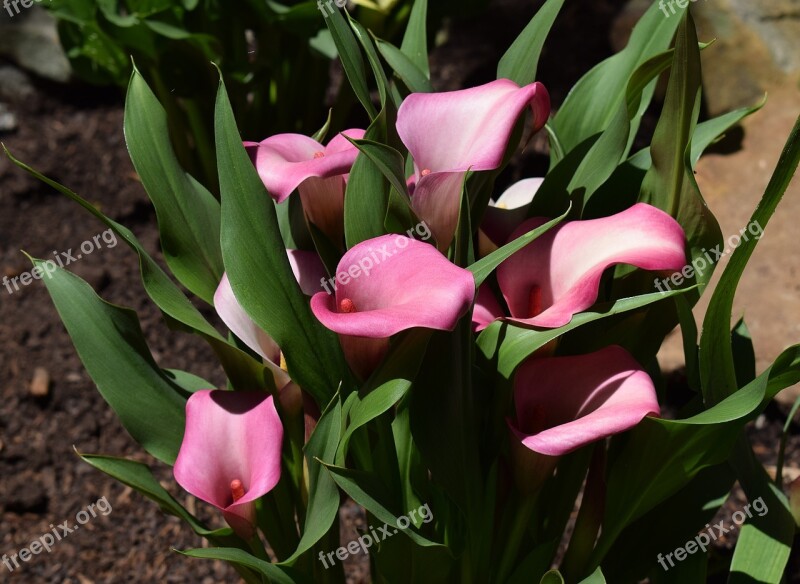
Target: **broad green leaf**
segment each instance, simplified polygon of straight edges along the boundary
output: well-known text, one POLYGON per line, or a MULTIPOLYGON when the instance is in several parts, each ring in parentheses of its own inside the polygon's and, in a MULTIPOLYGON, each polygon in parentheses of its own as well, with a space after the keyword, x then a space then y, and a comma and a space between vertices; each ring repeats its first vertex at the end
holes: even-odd
POLYGON ((422 71, 426 78, 430 78, 427 41, 427 24, 428 0, 414 0, 409 19, 400 49, 417 68, 422 71))
POLYGON ((703 324, 703 333, 700 343, 700 365, 702 388, 707 401, 715 403, 736 391, 736 376, 729 330, 735 291, 758 241, 756 235, 765 229, 790 183, 800 163, 800 117, 798 117, 766 190, 745 231, 750 236, 746 241, 742 235, 741 244, 735 249, 711 299, 703 324), (755 234, 748 230, 753 226, 758 226, 755 234))
POLYGON ((222 250, 226 271, 236 298, 254 322, 275 339, 285 356, 290 376, 320 403, 329 403, 344 373, 343 358, 335 336, 318 322, 311 312, 309 302, 300 289, 290 266, 278 225, 275 208, 242 144, 224 85, 221 80, 217 100, 215 124, 222 199, 222 250))
POLYGON ((504 78, 511 79, 521 86, 529 84, 536 80, 539 58, 546 39, 564 3, 564 0, 547 0, 512 44, 500 60, 498 64, 497 75, 498 79, 504 78))
POLYGON ((81 458, 90 465, 120 482, 130 487, 158 504, 162 511, 180 518, 190 525, 197 534, 202 536, 217 535, 229 535, 233 532, 229 528, 219 531, 213 531, 208 529, 169 494, 154 477, 147 465, 139 462, 122 458, 104 456, 100 455, 77 453, 81 458))
MULTIPOLYGON (((665 18, 655 2, 636 25, 627 46, 619 53, 598 64, 577 82, 553 120, 553 127, 566 154, 586 139, 605 130, 614 118, 620 103, 625 101, 625 94, 628 82, 635 70, 652 57, 668 49, 685 8, 670 18, 665 18)), ((651 101, 655 82, 647 92, 642 102, 643 108, 651 101)))
POLYGON ((477 340, 478 347, 487 359, 497 359, 497 370, 505 379, 510 379, 518 365, 540 348, 552 340, 585 324, 618 314, 639 309, 676 295, 686 293, 685 289, 672 291, 663 294, 657 293, 622 299, 613 303, 594 306, 592 310, 574 315, 570 323, 560 328, 550 329, 521 328, 509 323, 498 321, 492 323, 480 334, 477 340))
POLYGON ((469 266, 468 269, 472 272, 476 282, 476 287, 481 285, 501 263, 561 222, 569 213, 570 208, 560 216, 529 232, 519 237, 513 241, 496 250, 469 266))
MULTIPOLYGON (((388 206, 390 185, 383 175, 379 167, 362 152, 357 157, 350 172, 345 195, 345 237, 348 249, 367 239, 378 237, 385 233, 384 226, 388 206)), ((367 129, 364 139, 381 144, 387 138, 386 121, 386 112, 385 108, 367 129)))
POLYGON ((606 580, 600 568, 597 568, 591 575, 586 578, 582 580, 580 584, 606 584, 606 580))
POLYGON ((433 92, 433 87, 425 72, 418 68, 410 58, 402 51, 387 41, 379 39, 375 39, 377 47, 381 55, 386 61, 398 77, 406 86, 412 92, 421 92, 428 93, 433 92))
POLYGON ((188 393, 192 393, 203 390, 216 389, 214 385, 202 378, 191 373, 175 369, 164 369, 163 372, 168 379, 188 393))
POLYGON ((729 584, 743 584, 755 582, 778 582, 782 581, 794 541, 796 526, 786 498, 782 491, 776 487, 755 455, 746 437, 741 435, 731 458, 731 464, 735 469, 740 483, 750 503, 748 517, 739 534, 730 569, 729 584), (761 503, 757 506, 767 510, 761 513, 752 508, 755 501, 761 503))
POLYGON ((766 96, 760 103, 750 107, 741 108, 701 123, 697 125, 692 138, 691 154, 692 168, 695 168, 700 158, 707 148, 715 142, 726 132, 746 117, 760 110, 766 104, 766 96))
POLYGON ((134 70, 127 93, 124 125, 126 142, 135 168, 156 210, 162 247, 167 264, 181 283, 192 292, 210 304, 224 271, 219 243, 220 225, 220 210, 218 201, 197 182, 192 180, 181 167, 171 145, 166 112, 138 71, 134 70))
MULTIPOLYGON (((674 63, 670 77, 665 104, 654 135, 651 148, 652 164, 642 184, 639 200, 657 207, 674 217, 685 230, 693 262, 702 258, 705 251, 715 248, 721 240, 720 227, 703 199, 695 180, 691 162, 691 142, 699 114, 701 87, 701 71, 699 50, 694 23, 688 12, 680 25, 676 39, 674 63)), ((696 270, 696 279, 702 290, 708 283, 713 273, 713 265, 701 273, 696 270)))
POLYGON ((404 194, 408 199, 408 191, 404 174, 404 158, 401 153, 389 146, 381 143, 365 139, 355 140, 344 136, 380 170, 382 175, 386 178, 398 193, 404 194))
POLYGON ((202 549, 175 550, 184 555, 195 558, 221 560, 249 568, 267 578, 268 582, 276 584, 310 584, 311 580, 291 568, 268 562, 238 548, 200 548, 202 549))
MULTIPOLYGON (((49 261, 48 272, 42 278, 82 362, 104 399, 116 413, 124 427, 143 448, 156 458, 170 465, 175 462, 183 437, 185 422, 185 400, 179 387, 170 381, 155 362, 148 348, 135 312, 103 301, 85 281, 49 261)), ((33 259, 34 266, 44 273, 45 261, 33 259)))
POLYGON ((3 145, 6 154, 15 164, 39 180, 52 187, 83 208, 102 222, 134 250, 138 255, 142 280, 146 292, 166 317, 196 333, 206 340, 215 352, 234 387, 249 390, 264 387, 264 367, 247 354, 227 342, 207 321, 183 293, 147 253, 130 230, 105 216, 97 209, 72 191, 39 173, 13 157, 3 145))

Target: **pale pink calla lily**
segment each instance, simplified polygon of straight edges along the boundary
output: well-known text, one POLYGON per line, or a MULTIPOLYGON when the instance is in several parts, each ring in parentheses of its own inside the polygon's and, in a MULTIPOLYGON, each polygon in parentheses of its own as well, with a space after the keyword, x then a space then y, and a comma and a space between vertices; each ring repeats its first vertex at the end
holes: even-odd
POLYGON ((281 477, 281 455, 283 427, 274 404, 273 397, 261 392, 235 392, 215 390, 202 390, 193 394, 186 403, 186 428, 182 444, 173 470, 176 481, 187 491, 196 497, 222 510, 226 520, 238 535, 248 540, 255 534, 255 501, 275 487, 281 477))
POLYGON ((514 400, 517 418, 509 423, 510 428, 522 445, 539 454, 552 457, 564 455, 592 442, 627 430, 635 426, 646 416, 660 416, 660 409, 652 380, 633 357, 620 346, 611 346, 587 355, 530 359, 520 366, 514 381, 514 400))
POLYGON ((311 138, 300 134, 281 134, 273 136, 259 143, 245 142, 246 147, 267 190, 278 203, 285 201, 296 188, 299 192, 304 210, 309 220, 338 245, 343 233, 343 209, 346 178, 359 152, 344 136, 360 140, 364 135, 364 130, 351 129, 338 134, 325 146, 311 138))
MULTIPOLYGON (((280 348, 275 341, 252 320, 236 299, 226 273, 224 275, 214 295, 214 306, 219 316, 232 333, 236 335, 244 344, 263 358, 265 366, 272 372, 277 388, 281 389, 289 383, 290 379, 288 375, 280 366, 280 348)), ((305 295, 310 296, 319 290, 320 280, 325 274, 324 266, 316 253, 299 250, 286 250, 294 275, 305 295)))
POLYGON ((470 272, 454 265, 431 245, 400 235, 391 234, 358 243, 344 255, 337 268, 337 285, 334 295, 322 291, 311 298, 311 309, 323 325, 339 334, 346 357, 356 373, 365 378, 382 358, 391 336, 404 330, 417 327, 441 330, 452 330, 460 318, 469 310, 475 295, 475 280, 470 272))
POLYGON ((419 217, 430 225, 441 249, 448 246, 454 234, 458 215, 458 201, 464 176, 467 171, 484 171, 498 168, 501 164, 515 125, 528 106, 532 110, 534 131, 541 129, 549 116, 550 108, 549 96, 543 85, 537 82, 521 87, 509 79, 500 79, 481 86, 464 90, 431 94, 415 93, 408 96, 398 110, 397 129, 400 137, 414 159, 415 173, 413 180, 412 204, 419 217))
MULTIPOLYGON (((498 282, 511 314, 511 321, 533 326, 555 328, 569 323, 573 315, 591 307, 597 299, 600 279, 605 269, 616 264, 628 264, 647 270, 678 270, 685 266, 685 236, 682 228, 671 216, 650 205, 640 203, 620 213, 606 218, 563 223, 552 229, 502 263, 497 270, 498 282)), ((547 219, 535 218, 525 222, 510 236, 512 240, 545 223, 547 219)))

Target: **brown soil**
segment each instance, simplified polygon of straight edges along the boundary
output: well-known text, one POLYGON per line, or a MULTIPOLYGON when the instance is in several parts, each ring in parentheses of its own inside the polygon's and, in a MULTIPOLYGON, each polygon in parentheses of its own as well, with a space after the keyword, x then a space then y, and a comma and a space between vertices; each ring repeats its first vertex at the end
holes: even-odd
MULTIPOLYGON (((202 546, 202 541, 139 495, 88 467, 73 452, 103 453, 152 462, 127 435, 86 374, 41 282, 35 282, 11 294, 0 286, 0 508, 0 554, 12 554, 65 520, 74 525, 76 514, 104 496, 114 510, 107 516, 99 516, 53 547, 52 553, 38 555, 11 574, 0 564, 3 581, 26 583, 192 582, 205 584, 237 581, 234 571, 223 563, 186 559, 169 550, 202 546), (36 368, 44 368, 51 378, 45 395, 34 395, 30 389, 36 368)), ((20 122, 17 133, 0 136, 13 154, 97 204, 108 215, 132 229, 152 255, 160 260, 155 215, 129 161, 122 134, 122 99, 118 92, 35 82, 35 94, 10 106, 20 122)), ((5 157, 0 157, 0 274, 12 277, 31 269, 20 249, 41 258, 73 248, 105 230, 103 225, 69 201, 14 167, 5 157)), ((199 339, 169 331, 141 287, 136 255, 123 244, 95 251, 69 266, 107 300, 136 309, 148 342, 160 366, 187 370, 220 385, 225 382, 211 352, 199 339)), ((530 17, 538 3, 508 0, 495 3, 487 16, 453 23, 448 43, 437 52, 433 68, 435 83, 440 90, 489 81, 498 57, 530 17)), ((569 3, 545 53, 540 75, 558 104, 583 71, 612 52, 607 37, 621 2, 569 3)), ((768 464, 773 464, 785 412, 772 408, 752 436, 768 464)), ((174 483, 169 469, 154 463, 155 473, 171 493, 194 509, 195 505, 174 483)), ((512 174, 542 172, 542 160, 533 153, 522 157, 512 174)), ((351 581, 365 581, 363 562, 351 568, 351 581)), ((797 466, 798 439, 791 439, 788 462, 797 466)), ((360 520, 352 510, 346 512, 348 529, 360 520)), ((196 508, 201 517, 214 517, 201 503, 196 508)), ((216 317, 206 309, 206 315, 214 322, 216 317)))

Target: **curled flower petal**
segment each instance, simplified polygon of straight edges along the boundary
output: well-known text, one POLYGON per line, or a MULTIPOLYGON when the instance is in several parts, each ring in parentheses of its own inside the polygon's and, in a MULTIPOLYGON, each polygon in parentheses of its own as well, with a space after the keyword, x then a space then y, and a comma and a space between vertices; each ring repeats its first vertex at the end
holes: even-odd
POLYGON ((281 454, 283 430, 272 396, 258 392, 236 392, 204 389, 193 394, 186 403, 186 430, 174 468, 175 480, 188 492, 220 509, 238 534, 247 539, 252 536, 254 528, 254 502, 275 487, 281 477, 281 454), (232 488, 234 481, 238 481, 243 492, 240 497, 235 497, 232 488))
POLYGON ((374 338, 386 338, 406 329, 421 327, 442 330, 452 330, 461 316, 467 312, 475 296, 475 281, 470 272, 454 265, 431 245, 400 235, 390 234, 362 242, 348 251, 338 265, 337 288, 334 296, 321 292, 312 297, 311 308, 318 319, 328 328, 340 334, 374 338), (350 301, 354 309, 348 313, 341 310, 343 301, 350 301))
POLYGON ((485 212, 481 227, 484 232, 494 244, 500 246, 506 243, 513 232, 527 218, 527 207, 533 200, 544 180, 543 178, 528 178, 516 182, 503 192, 496 202, 490 203, 485 212))
POLYGON ((431 245, 400 235, 386 235, 357 244, 344 255, 337 268, 337 283, 335 294, 320 292, 311 298, 311 309, 323 325, 339 334, 344 353, 353 371, 362 378, 366 378, 384 356, 390 336, 407 329, 419 327, 441 330, 453 330, 460 318, 469 310, 475 295, 475 282, 471 273, 454 265, 431 245))
POLYGON ((457 91, 437 93, 413 93, 405 99, 398 111, 397 129, 401 139, 412 155, 419 175, 425 170, 432 172, 454 172, 471 170, 490 170, 498 167, 501 163, 517 120, 527 107, 532 109, 534 130, 543 127, 550 113, 550 103, 548 93, 542 84, 537 82, 521 87, 509 79, 500 79, 481 86, 457 91))
MULTIPOLYGON (((333 138, 326 147, 309 137, 299 134, 279 134, 270 137, 259 143, 245 142, 245 146, 255 165, 261 179, 270 194, 278 203, 282 202, 305 180, 312 177, 328 178, 349 173, 350 169, 358 154, 358 149, 340 135, 333 138)), ((341 133, 355 139, 361 139, 364 135, 364 130, 352 129, 341 133)))
MULTIPOLYGON (((671 216, 650 205, 640 203, 616 215, 599 219, 568 222, 557 226, 512 256, 500 265, 497 272, 498 282, 509 308, 512 321, 534 326, 555 328, 567 324, 575 314, 592 306, 597 298, 600 279, 605 269, 616 264, 628 264, 647 270, 679 270, 685 265, 684 230, 671 216)), ((547 219, 532 219, 523 223, 512 235, 511 240, 545 223, 547 219)))
POLYGON ((619 346, 611 346, 587 355, 530 359, 520 366, 514 381, 515 421, 509 421, 510 428, 524 446, 535 452, 549 456, 561 456, 602 438, 628 430, 650 415, 659 416, 660 410, 653 382, 632 356, 619 346))
POLYGON ((491 289, 487 284, 482 284, 478 289, 477 299, 473 311, 472 322, 474 331, 480 331, 486 328, 490 323, 499 318, 505 316, 501 307, 497 299, 491 289))

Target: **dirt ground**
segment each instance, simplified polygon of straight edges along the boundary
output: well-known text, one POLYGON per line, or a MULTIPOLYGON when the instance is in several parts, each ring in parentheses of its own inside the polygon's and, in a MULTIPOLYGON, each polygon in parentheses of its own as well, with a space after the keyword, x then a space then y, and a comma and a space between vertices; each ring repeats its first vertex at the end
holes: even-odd
MULTIPOLYGON (((34 282, 11 294, 0 287, 0 535, 0 554, 12 554, 65 520, 74 525, 77 514, 104 496, 113 509, 107 516, 99 515, 57 544, 51 553, 39 555, 10 574, 0 565, 0 581, 62 584, 184 582, 208 584, 237 581, 234 571, 220 562, 186 559, 171 551, 203 545, 176 519, 167 517, 143 497, 96 472, 78 458, 73 451, 116 455, 151 462, 122 428, 87 376, 41 282, 34 282), (48 383, 32 383, 38 367, 50 378, 48 383)), ((10 105, 20 124, 16 132, 0 136, 13 154, 97 204, 106 214, 130 228, 160 262, 155 215, 129 161, 122 133, 122 98, 119 91, 56 85, 33 79, 34 93, 10 105)), ((0 275, 15 276, 31 269, 21 250, 45 259, 57 251, 73 250, 104 231, 104 226, 63 197, 15 168, 4 156, 0 161, 0 275)), ((105 299, 135 309, 157 362, 163 367, 188 370, 220 385, 224 379, 210 350, 199 339, 169 331, 141 287, 136 256, 126 245, 104 245, 69 266, 105 299)), ((436 88, 449 89, 492 80, 496 61, 535 10, 536 3, 506 0, 484 17, 452 23, 447 43, 436 53, 432 70, 436 88)), ((612 53, 608 35, 622 2, 568 3, 546 49, 540 75, 558 106, 569 88, 589 66, 612 53)), ((775 406, 754 425, 751 434, 764 461, 774 465, 778 434, 785 420, 785 409, 775 406)), ((203 516, 213 516, 202 503, 196 505, 175 484, 168 469, 154 463, 157 476, 173 494, 203 516)), ((543 158, 534 152, 521 157, 509 177, 541 173, 546 168, 543 158)), ((789 471, 797 471, 799 439, 791 439, 787 454, 789 471)), ((351 566, 351 581, 366 581, 364 562, 351 566)), ((359 518, 352 508, 345 511, 350 529, 359 518)), ((765 266, 782 261, 780 257, 761 257, 765 266)), ((789 295, 797 299, 796 276, 792 280, 789 295)), ((776 342, 784 347, 797 339, 777 338, 776 342)), ((206 317, 218 323, 216 316, 206 309, 206 317)), ((758 318, 751 325, 762 335, 758 318)), ((738 203, 726 200, 714 209, 738 203)), ((787 218, 781 229, 792 232, 787 218)))

